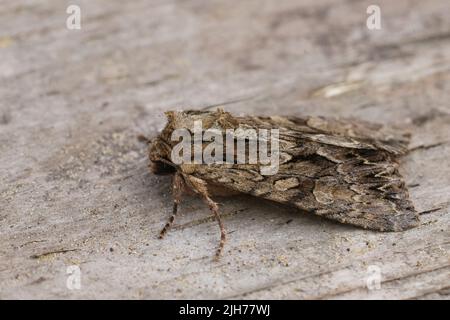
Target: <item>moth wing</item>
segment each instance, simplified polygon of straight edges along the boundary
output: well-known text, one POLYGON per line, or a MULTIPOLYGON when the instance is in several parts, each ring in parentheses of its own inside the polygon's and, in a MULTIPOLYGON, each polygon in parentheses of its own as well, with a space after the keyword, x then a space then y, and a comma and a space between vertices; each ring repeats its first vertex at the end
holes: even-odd
POLYGON ((280 160, 277 174, 271 175, 261 175, 261 166, 248 164, 223 164, 199 165, 194 171, 193 175, 206 181, 212 185, 289 205, 308 212, 344 223, 381 231, 401 231, 418 225, 418 215, 410 200, 402 178, 397 169, 396 156, 405 152, 408 138, 396 133, 381 133, 381 127, 371 124, 357 125, 350 121, 334 120, 315 117, 304 118, 260 117, 238 119, 243 125, 261 128, 279 128, 280 160))
POLYGON ((295 207, 303 211, 311 212, 317 215, 343 223, 350 224, 365 228, 383 231, 399 231, 411 228, 418 225, 418 216, 412 204, 409 200, 407 192, 400 177, 395 173, 391 173, 383 178, 377 177, 377 173, 367 174, 367 168, 347 164, 337 165, 323 169, 324 173, 316 176, 307 173, 309 168, 313 171, 318 171, 318 165, 309 161, 303 161, 292 164, 281 164, 277 174, 270 176, 263 176, 256 170, 245 165, 234 165, 230 168, 226 165, 210 165, 196 171, 193 175, 204 180, 216 189, 224 189, 247 194, 295 207), (358 175, 365 175, 370 178, 362 182, 356 181, 358 175), (336 175, 327 175, 325 171, 334 171, 336 175), (344 170, 350 170, 356 175, 348 175, 344 170), (291 171, 298 168, 297 172, 291 171))
POLYGON ((363 149, 376 149, 385 151, 395 155, 400 155, 406 153, 410 137, 408 133, 378 124, 361 120, 347 119, 336 119, 317 116, 305 117, 275 117, 252 117, 262 125, 274 128, 281 128, 285 135, 289 135, 301 139, 309 139, 317 142, 331 145, 363 149))

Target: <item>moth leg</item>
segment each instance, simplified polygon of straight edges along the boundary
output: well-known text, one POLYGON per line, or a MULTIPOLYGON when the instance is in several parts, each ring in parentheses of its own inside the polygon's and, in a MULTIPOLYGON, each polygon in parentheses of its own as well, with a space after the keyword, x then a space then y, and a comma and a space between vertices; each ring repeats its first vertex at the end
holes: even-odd
POLYGON ((178 207, 181 200, 182 191, 184 183, 181 174, 177 173, 173 176, 172 192, 173 194, 173 209, 172 214, 169 218, 167 222, 159 234, 159 239, 162 239, 165 235, 172 225, 178 212, 178 207))
POLYGON ((206 184, 206 182, 198 178, 189 175, 188 180, 195 191, 195 192, 199 194, 206 203, 211 211, 212 211, 219 225, 221 236, 219 246, 216 252, 216 256, 217 260, 221 255, 226 241, 226 231, 220 216, 219 209, 218 205, 210 198, 206 184))
POLYGON ((226 231, 223 224, 219 211, 218 205, 206 194, 202 194, 203 197, 205 201, 208 205, 210 209, 214 214, 216 219, 218 222, 220 230, 221 236, 219 246, 216 252, 216 258, 220 257, 224 247, 226 240, 226 231))

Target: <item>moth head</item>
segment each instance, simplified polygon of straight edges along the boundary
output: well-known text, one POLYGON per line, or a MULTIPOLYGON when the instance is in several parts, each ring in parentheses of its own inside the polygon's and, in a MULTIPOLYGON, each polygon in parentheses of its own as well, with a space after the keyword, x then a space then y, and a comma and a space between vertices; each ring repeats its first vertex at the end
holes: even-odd
POLYGON ((165 114, 167 118, 167 122, 164 128, 157 137, 151 140, 150 145, 150 150, 149 155, 151 171, 155 174, 162 175, 172 174, 176 172, 177 167, 178 166, 171 161, 171 154, 173 146, 178 142, 172 140, 172 135, 175 130, 183 128, 189 128, 189 118, 185 112, 181 111, 167 111, 165 114))
POLYGON ((176 169, 175 165, 171 162, 170 158, 171 152, 171 147, 165 141, 164 137, 161 132, 161 134, 150 141, 149 155, 150 163, 150 168, 153 173, 159 175, 164 175, 171 174, 175 173, 176 169))
POLYGON ((149 166, 151 170, 154 174, 161 175, 173 174, 176 170, 175 166, 174 166, 170 160, 171 150, 170 139, 173 129, 169 128, 170 119, 169 122, 158 136, 148 141, 149 145, 149 158, 150 162, 149 166))
POLYGON ((165 112, 167 119, 167 124, 158 136, 150 142, 150 158, 152 171, 156 174, 167 174, 174 173, 178 166, 171 161, 171 154, 173 147, 180 141, 176 140, 172 140, 172 135, 175 130, 188 130, 192 135, 197 127, 201 124, 201 130, 211 129, 210 128, 222 129, 235 128, 238 124, 237 120, 229 113, 221 109, 214 111, 199 111, 195 110, 181 111, 169 111, 165 112))

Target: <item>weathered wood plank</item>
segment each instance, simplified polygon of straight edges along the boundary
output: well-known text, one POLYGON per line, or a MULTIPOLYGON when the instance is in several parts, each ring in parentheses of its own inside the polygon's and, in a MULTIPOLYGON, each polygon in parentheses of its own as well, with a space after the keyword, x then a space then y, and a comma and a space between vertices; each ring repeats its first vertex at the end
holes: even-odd
POLYGON ((382 30, 368 31, 365 23, 368 1, 142 1, 76 1, 82 7, 82 30, 69 32, 65 27, 67 1, 0 1, 0 258, 0 298, 313 298, 318 299, 351 298, 448 298, 450 279, 449 229, 450 187, 450 26, 448 1, 378 1, 382 11, 382 30), (162 242, 155 237, 171 209, 169 178, 154 177, 148 172, 145 146, 137 143, 136 134, 154 135, 164 122, 163 111, 187 106, 197 108, 222 103, 230 112, 256 114, 315 114, 353 117, 399 126, 412 132, 411 152, 401 164, 414 204, 422 214, 422 226, 402 233, 378 233, 341 225, 247 197, 220 199, 224 220, 230 234, 224 258, 217 264, 211 260, 219 236, 218 228, 201 201, 187 198, 176 226, 162 242), (79 264, 82 274, 82 290, 66 289, 66 267, 79 264), (379 290, 367 290, 368 266, 379 266, 383 280, 379 290))

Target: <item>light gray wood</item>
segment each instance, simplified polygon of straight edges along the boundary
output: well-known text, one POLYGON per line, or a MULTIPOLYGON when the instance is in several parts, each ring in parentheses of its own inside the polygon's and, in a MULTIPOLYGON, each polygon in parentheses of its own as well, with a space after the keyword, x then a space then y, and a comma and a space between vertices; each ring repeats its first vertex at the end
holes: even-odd
POLYGON ((450 282, 450 137, 450 2, 446 0, 416 1, 378 1, 382 15, 382 30, 370 31, 366 28, 366 8, 372 1, 307 0, 303 1, 166 1, 105 1, 0 1, 0 298, 288 298, 341 299, 350 298, 449 299, 450 282), (148 172, 146 147, 137 141, 136 134, 155 135, 164 124, 163 112, 170 109, 196 108, 229 102, 224 108, 234 113, 299 115, 310 114, 352 117, 398 126, 412 131, 411 153, 403 159, 401 168, 422 221, 418 228, 400 233, 382 233, 362 230, 299 213, 268 202, 242 196, 219 200, 229 236, 221 262, 211 261, 219 238, 218 226, 200 200, 187 198, 180 207, 183 214, 163 241, 155 237, 171 212, 170 177, 155 177, 148 172), (67 4, 79 3, 82 11, 82 30, 72 32, 65 27, 67 4), (73 265, 81 267, 81 290, 68 290, 66 268, 73 265), (367 290, 368 266, 379 266, 382 280, 380 290, 367 290))

